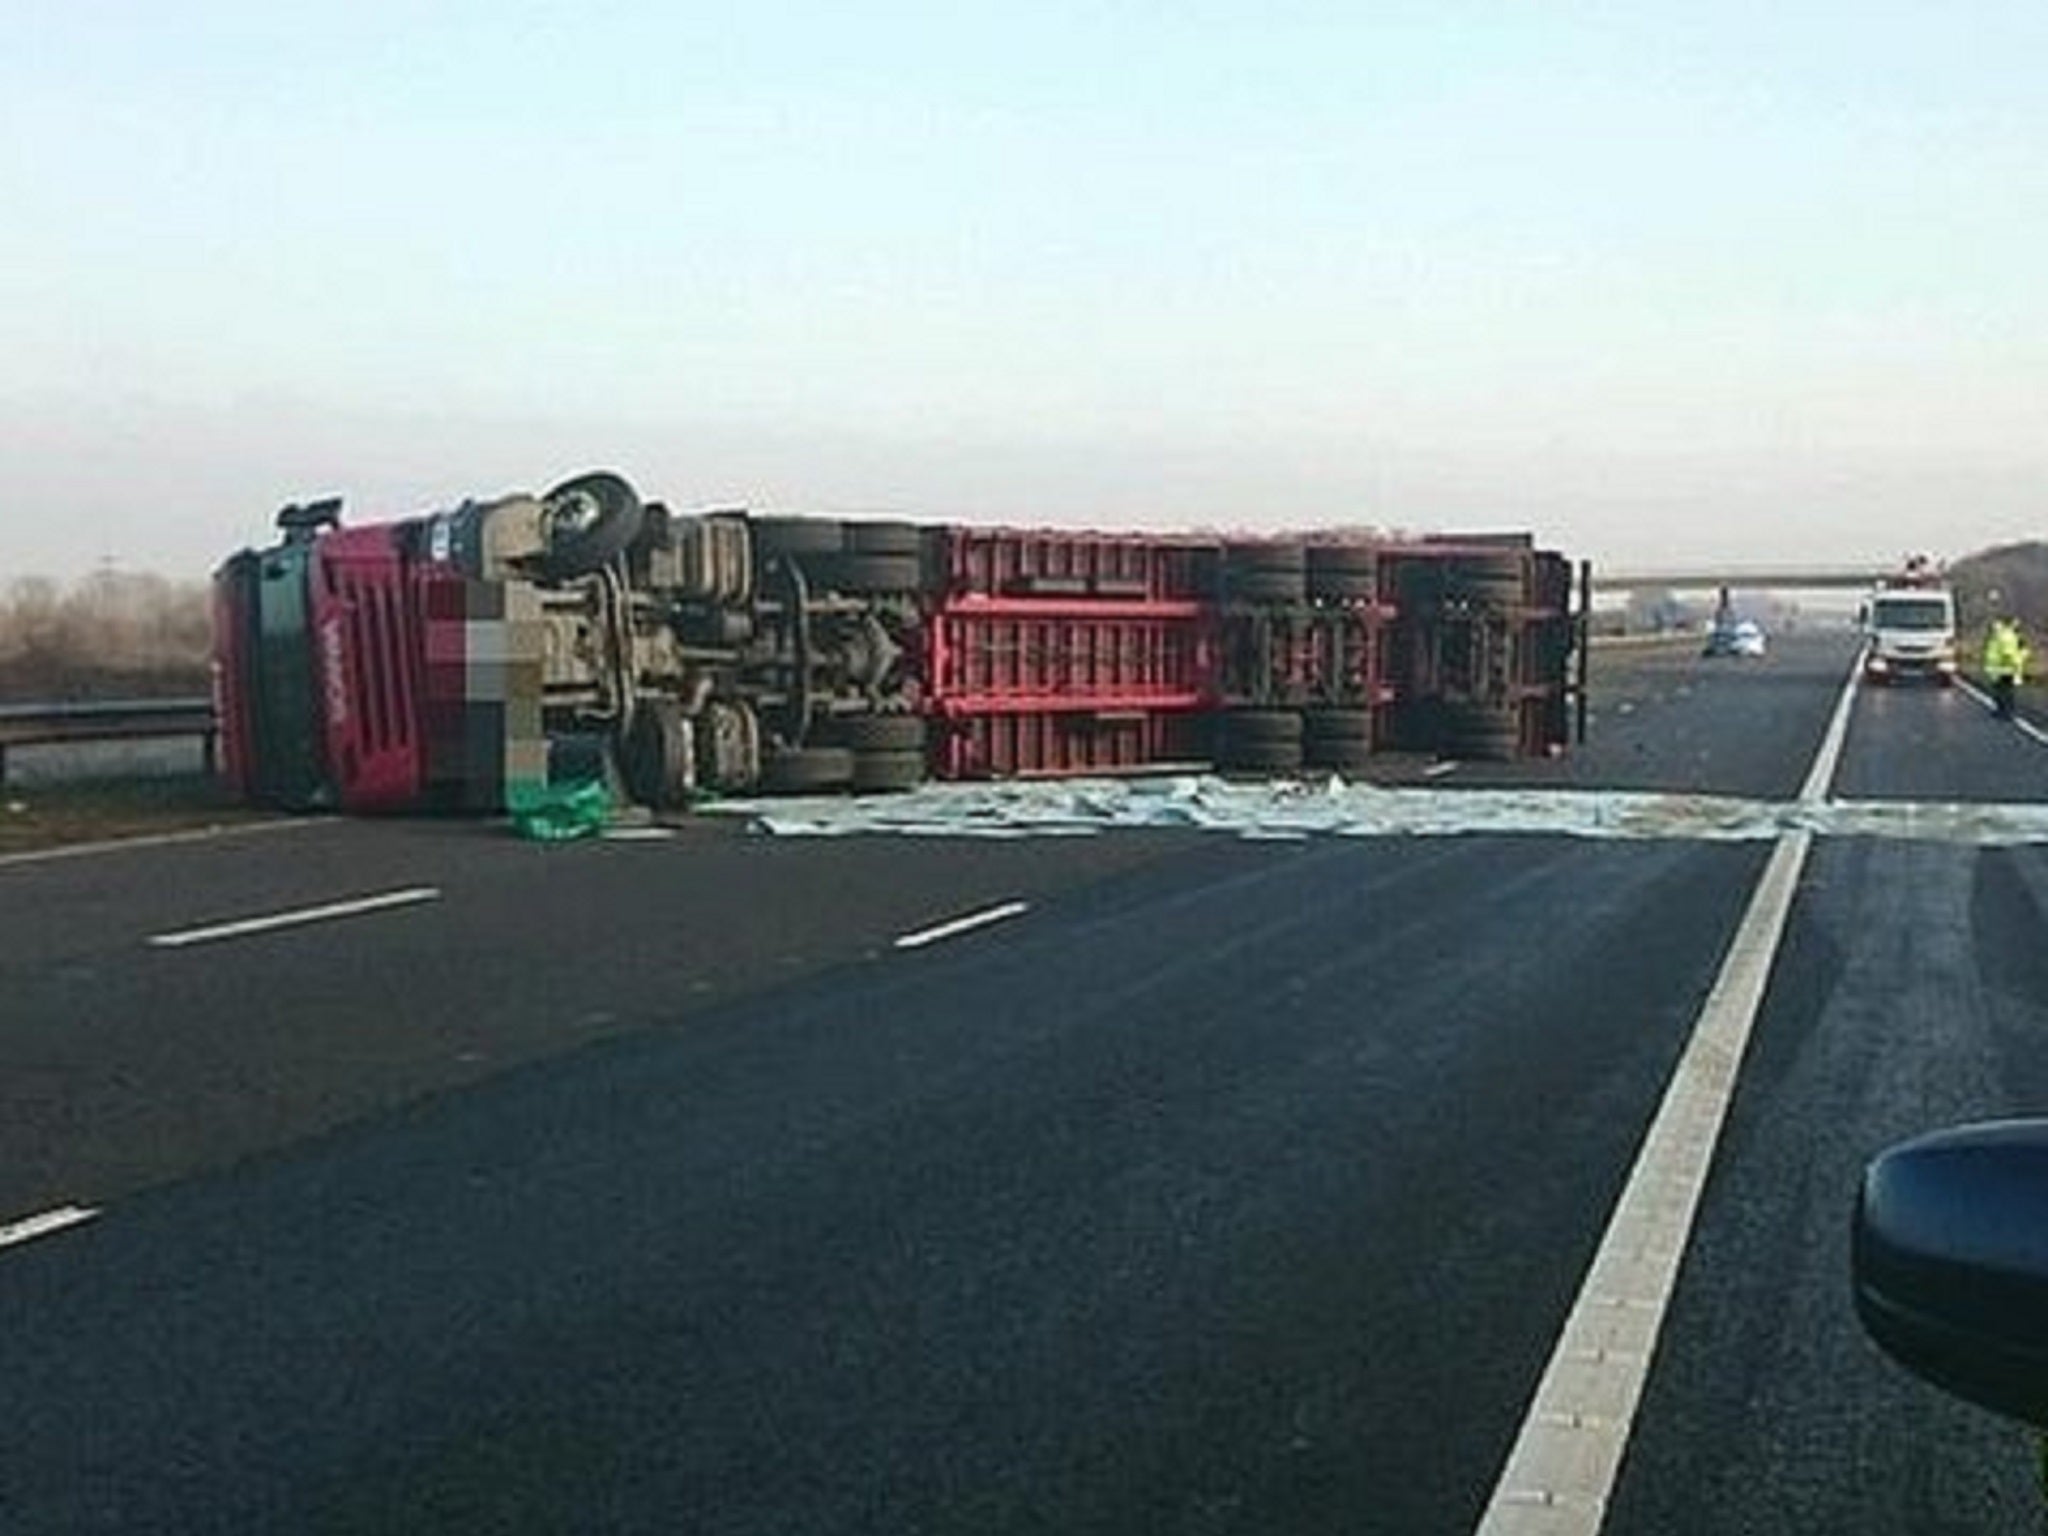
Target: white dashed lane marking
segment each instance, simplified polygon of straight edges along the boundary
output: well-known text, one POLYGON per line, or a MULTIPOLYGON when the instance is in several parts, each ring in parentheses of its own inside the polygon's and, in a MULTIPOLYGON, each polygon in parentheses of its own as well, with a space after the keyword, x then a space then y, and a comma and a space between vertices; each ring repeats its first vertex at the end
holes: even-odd
POLYGON ((0 1225, 0 1250, 80 1225, 93 1219, 99 1214, 98 1209, 67 1204, 38 1214, 0 1225))
POLYGON ((896 937, 894 947, 900 950, 915 949, 1018 916, 1029 910, 1029 903, 1016 899, 984 910, 946 921, 932 927, 896 937))
POLYGON ((147 940, 152 947, 177 948, 257 934, 303 925, 352 917, 439 900, 441 893, 436 887, 414 887, 315 906, 154 935, 147 940))

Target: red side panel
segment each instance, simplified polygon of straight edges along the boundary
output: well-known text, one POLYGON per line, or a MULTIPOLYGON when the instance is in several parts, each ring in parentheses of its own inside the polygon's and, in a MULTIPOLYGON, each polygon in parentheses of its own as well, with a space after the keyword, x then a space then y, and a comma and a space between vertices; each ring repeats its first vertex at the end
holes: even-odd
POLYGON ((1181 541, 1046 531, 951 529, 944 535, 945 584, 926 621, 928 707, 941 723, 936 768, 951 778, 1106 771, 1199 759, 1206 750, 1200 712, 1213 702, 1213 549, 1181 541))
POLYGON ((1123 599, 1148 603, 1207 599, 1213 591, 1218 551, 1213 543, 1162 535, 1153 537, 1050 530, 974 529, 946 529, 944 565, 948 596, 1123 599))
POLYGON ((417 805, 424 786, 424 738, 419 715, 422 645, 396 524, 336 530, 319 541, 312 570, 312 613, 328 754, 341 808, 353 811, 395 810, 417 805))

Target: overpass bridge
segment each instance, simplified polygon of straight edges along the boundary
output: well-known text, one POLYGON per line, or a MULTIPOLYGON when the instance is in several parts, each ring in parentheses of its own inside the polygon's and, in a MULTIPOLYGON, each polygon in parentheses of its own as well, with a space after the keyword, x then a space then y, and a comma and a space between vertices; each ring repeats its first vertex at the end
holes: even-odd
POLYGON ((1602 592, 1657 592, 1691 590, 1870 590, 1885 577, 1898 574, 1896 565, 1880 569, 1867 566, 1772 566, 1702 565, 1687 567, 1624 568, 1594 572, 1595 589, 1602 592))

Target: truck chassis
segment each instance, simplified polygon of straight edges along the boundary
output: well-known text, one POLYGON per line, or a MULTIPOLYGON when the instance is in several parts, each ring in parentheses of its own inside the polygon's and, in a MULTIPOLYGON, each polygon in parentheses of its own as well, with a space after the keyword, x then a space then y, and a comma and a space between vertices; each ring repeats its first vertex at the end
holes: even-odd
POLYGON ((215 574, 215 676, 225 772, 248 798, 299 808, 516 810, 563 782, 602 776, 627 798, 657 809, 679 809, 706 793, 888 791, 939 778, 1127 772, 1190 764, 1254 774, 1357 770, 1385 750, 1497 759, 1562 750, 1583 638, 1569 563, 1525 538, 1394 540, 1326 533, 1255 539, 672 512, 609 472, 569 479, 542 495, 515 494, 397 521, 343 527, 336 500, 285 507, 276 545, 233 555, 215 574))

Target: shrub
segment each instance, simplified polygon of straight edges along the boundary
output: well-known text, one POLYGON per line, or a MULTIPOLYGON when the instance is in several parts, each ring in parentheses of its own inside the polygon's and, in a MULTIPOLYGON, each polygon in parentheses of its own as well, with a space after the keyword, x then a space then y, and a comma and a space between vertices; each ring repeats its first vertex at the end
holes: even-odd
POLYGON ((103 697, 199 694, 206 691, 210 617, 207 585, 140 573, 101 571, 68 586, 43 577, 17 577, 0 590, 0 698, 45 700, 103 697))

